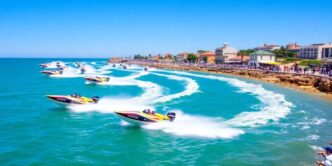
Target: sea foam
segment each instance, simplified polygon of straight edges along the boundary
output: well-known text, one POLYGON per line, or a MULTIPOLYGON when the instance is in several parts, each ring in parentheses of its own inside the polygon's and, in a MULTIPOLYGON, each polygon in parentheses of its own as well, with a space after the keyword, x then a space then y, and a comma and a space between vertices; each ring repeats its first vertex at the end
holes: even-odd
POLYGON ((186 114, 180 111, 172 111, 176 113, 176 119, 172 122, 164 122, 145 125, 142 127, 149 130, 160 130, 164 132, 180 136, 196 137, 213 138, 217 139, 218 138, 229 139, 245 133, 244 131, 240 129, 232 128, 220 122, 216 119, 209 118, 200 116, 194 116, 186 114))
POLYGON ((189 76, 204 78, 222 81, 229 83, 231 85, 239 88, 241 92, 246 93, 250 93, 256 96, 261 102, 261 106, 260 111, 256 112, 243 112, 237 115, 232 119, 227 120, 226 123, 231 125, 238 126, 247 126, 252 127, 266 124, 270 121, 277 121, 284 117, 291 112, 293 105, 291 102, 286 101, 284 95, 272 92, 267 90, 258 84, 254 84, 243 81, 233 78, 228 78, 219 76, 209 75, 203 75, 184 72, 178 71, 170 71, 171 73, 189 76))

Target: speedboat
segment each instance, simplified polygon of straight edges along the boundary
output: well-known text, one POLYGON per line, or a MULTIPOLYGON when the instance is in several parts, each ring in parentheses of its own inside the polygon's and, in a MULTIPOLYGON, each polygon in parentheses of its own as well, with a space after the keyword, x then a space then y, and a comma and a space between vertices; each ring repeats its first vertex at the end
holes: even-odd
POLYGON ((111 79, 108 77, 101 77, 98 76, 94 77, 87 77, 85 78, 88 82, 93 83, 102 83, 107 82, 111 79))
POLYGON ((98 95, 91 98, 86 97, 75 94, 71 94, 73 95, 47 95, 47 97, 58 104, 65 105, 71 105, 88 104, 94 104, 98 103, 99 99, 98 95))
POLYGON ((176 115, 174 112, 170 112, 165 115, 157 113, 149 109, 145 109, 147 110, 139 111, 115 111, 116 115, 127 122, 138 125, 151 124, 149 123, 163 122, 167 121, 171 122, 175 120, 176 115))
POLYGON ((65 66, 65 64, 58 62, 56 64, 57 69, 58 68, 64 68, 65 66))
POLYGON ((45 64, 39 64, 39 66, 41 66, 43 68, 49 67, 51 65, 47 63, 45 64))
POLYGON ((63 71, 59 70, 44 70, 40 72, 47 75, 59 75, 63 74, 63 71))

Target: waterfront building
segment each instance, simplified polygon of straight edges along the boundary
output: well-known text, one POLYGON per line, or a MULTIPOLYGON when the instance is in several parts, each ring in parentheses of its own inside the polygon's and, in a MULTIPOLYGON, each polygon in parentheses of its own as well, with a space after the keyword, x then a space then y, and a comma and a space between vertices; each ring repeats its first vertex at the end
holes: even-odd
POLYGON ((261 47, 257 47, 253 49, 256 51, 261 50, 266 51, 270 51, 270 52, 274 50, 282 48, 278 45, 274 44, 269 44, 263 43, 265 44, 261 47))
POLYGON ((160 58, 160 55, 156 55, 154 56, 153 57, 152 55, 151 60, 155 62, 159 62, 160 58))
POLYGON ((237 57, 231 58, 229 59, 229 63, 236 64, 248 64, 249 60, 249 56, 238 55, 237 57))
POLYGON ((187 52, 183 52, 176 55, 176 61, 179 62, 185 62, 187 60, 188 54, 187 52))
POLYGON ((332 67, 332 47, 330 44, 329 46, 323 47, 322 50, 322 58, 321 56, 322 60, 322 64, 325 65, 332 67))
POLYGON ((109 59, 108 62, 109 63, 121 63, 125 61, 127 59, 120 57, 113 57, 109 59))
POLYGON ((277 63, 275 62, 276 58, 275 54, 268 51, 260 50, 254 52, 249 55, 249 59, 248 66, 251 66, 258 67, 262 65, 276 65, 277 63))
POLYGON ((171 63, 175 62, 175 58, 174 60, 173 55, 168 53, 169 54, 164 54, 164 55, 160 60, 159 58, 159 62, 167 63, 171 63))
POLYGON ((290 43, 286 45, 286 50, 290 52, 296 53, 296 55, 299 51, 301 47, 302 46, 298 45, 295 41, 295 43, 290 43))
POLYGON ((209 51, 199 54, 199 60, 200 62, 204 62, 208 64, 215 64, 216 53, 215 55, 215 53, 211 51, 209 51))
POLYGON ((236 58, 237 56, 238 50, 229 46, 227 43, 224 43, 224 46, 219 48, 215 49, 215 60, 216 64, 229 63, 231 59, 236 58))
MULTIPOLYGON (((323 56, 326 60, 325 55, 324 53, 323 55, 323 48, 325 52, 325 50, 330 50, 327 48, 332 48, 332 43, 327 44, 321 43, 317 44, 313 44, 308 46, 301 47, 299 50, 298 54, 298 58, 309 59, 323 60, 323 56)), ((327 57, 329 54, 329 52, 327 52, 327 57)))

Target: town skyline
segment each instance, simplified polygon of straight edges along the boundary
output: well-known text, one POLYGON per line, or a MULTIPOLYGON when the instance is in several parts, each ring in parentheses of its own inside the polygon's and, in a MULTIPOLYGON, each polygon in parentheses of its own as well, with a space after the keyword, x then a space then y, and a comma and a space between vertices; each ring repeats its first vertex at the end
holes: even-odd
POLYGON ((332 6, 332 2, 327 0, 315 0, 296 1, 278 0, 267 3, 262 0, 254 0, 250 1, 240 0, 231 1, 227 0, 219 1, 212 0, 206 1, 199 0, 195 1, 152 1, 142 0, 132 1, 128 0, 120 1, 42 1, 38 0, 26 1, 13 1, 5 0, 0 2, 0 23, 5 26, 0 26, 0 57, 50 57, 67 58, 74 57, 91 58, 95 57, 106 58, 112 56, 131 56, 137 54, 160 54, 169 53, 174 54, 185 51, 192 52, 199 50, 213 50, 226 42, 238 49, 247 49, 260 46, 265 43, 283 45, 296 42, 303 47, 315 43, 331 43, 332 36, 329 30, 332 24, 329 20, 332 16, 332 12, 328 6, 332 6), (309 20, 314 20, 315 24, 309 20))

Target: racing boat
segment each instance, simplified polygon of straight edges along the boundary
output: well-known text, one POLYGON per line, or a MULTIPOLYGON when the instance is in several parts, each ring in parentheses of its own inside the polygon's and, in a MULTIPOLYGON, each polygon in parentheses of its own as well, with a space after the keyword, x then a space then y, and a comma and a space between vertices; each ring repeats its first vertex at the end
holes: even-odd
POLYGON ((40 72, 47 75, 59 75, 63 74, 63 71, 59 70, 44 70, 40 72))
POLYGON ((93 83, 102 83, 107 82, 111 79, 108 77, 101 77, 98 76, 94 77, 87 77, 85 78, 88 82, 93 83))
POLYGON ((174 112, 170 112, 166 114, 168 115, 163 115, 155 112, 149 109, 145 109, 147 110, 139 111, 115 111, 116 115, 128 122, 133 124, 140 125, 148 124, 152 123, 168 121, 171 122, 175 120, 176 115, 174 112))
POLYGON ((98 103, 99 99, 98 95, 91 98, 86 97, 75 94, 71 94, 73 95, 47 95, 47 97, 58 104, 63 105, 70 105, 75 104, 73 105, 80 104, 94 104, 98 103))
POLYGON ((64 68, 65 66, 65 64, 58 62, 56 64, 57 69, 58 68, 64 68))
POLYGON ((40 67, 45 68, 50 66, 51 65, 47 63, 45 64, 39 64, 40 67))

